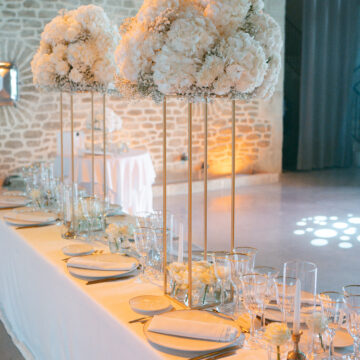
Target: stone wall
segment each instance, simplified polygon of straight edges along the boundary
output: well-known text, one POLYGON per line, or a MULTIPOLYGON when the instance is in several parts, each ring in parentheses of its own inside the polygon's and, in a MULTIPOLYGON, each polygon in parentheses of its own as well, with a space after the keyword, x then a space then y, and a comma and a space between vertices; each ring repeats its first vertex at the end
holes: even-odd
MULTIPOLYGON (((52 160, 56 154, 56 142, 59 126, 59 94, 39 93, 32 85, 32 76, 30 66, 31 59, 38 46, 43 27, 63 8, 71 9, 90 2, 81 0, 1 0, 0 5, 0 61, 10 61, 16 63, 20 73, 20 99, 16 107, 0 106, 0 178, 22 166, 37 160, 52 160)), ((282 105, 283 89, 281 76, 276 92, 270 102, 254 101, 247 103, 237 102, 237 138, 236 149, 237 171, 246 173, 261 172, 281 172, 282 122, 282 105)), ((111 97, 107 99, 107 106, 123 119, 123 129, 112 139, 126 142, 132 148, 143 148, 148 150, 152 157, 157 173, 161 174, 162 164, 162 108, 148 100, 132 103, 111 97)), ((218 100, 209 105, 209 171, 213 176, 226 175, 231 171, 230 145, 231 131, 231 102, 218 100)), ((186 161, 181 160, 183 154, 187 155, 187 130, 186 113, 187 103, 171 99, 168 103, 168 166, 171 179, 180 180, 186 177, 186 161)), ((134 15, 142 1, 136 0, 93 0, 92 3, 102 6, 113 21, 118 25, 125 17, 134 15)), ((195 170, 201 170, 203 158, 204 129, 203 125, 203 105, 194 105, 193 161, 195 170)), ((77 131, 83 129, 90 113, 89 95, 75 95, 75 118, 77 131)), ((283 26, 284 22, 285 0, 266 0, 266 10, 276 18, 283 26)), ((68 96, 64 95, 65 118, 68 126, 69 120, 68 96)), ((101 99, 96 97, 96 105, 100 111, 101 99)))

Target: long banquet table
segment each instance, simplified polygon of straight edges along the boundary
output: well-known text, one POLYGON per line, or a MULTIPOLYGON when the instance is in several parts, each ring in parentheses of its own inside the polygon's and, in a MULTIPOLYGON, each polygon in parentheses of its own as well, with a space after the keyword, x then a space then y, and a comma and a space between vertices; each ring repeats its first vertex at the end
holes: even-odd
MULTIPOLYGON (((161 351, 149 344, 143 333, 143 325, 139 323, 130 324, 127 322, 142 316, 132 311, 128 303, 132 297, 147 294, 162 295, 162 289, 150 283, 134 284, 136 277, 116 281, 86 286, 85 281, 73 277, 68 273, 61 248, 70 242, 62 239, 56 226, 13 230, 0 219, 0 317, 11 337, 26 359, 47 360, 59 359, 74 360, 151 359, 183 359, 183 357, 161 351)), ((251 351, 242 349, 227 359, 265 360, 267 356, 265 350, 251 351)))

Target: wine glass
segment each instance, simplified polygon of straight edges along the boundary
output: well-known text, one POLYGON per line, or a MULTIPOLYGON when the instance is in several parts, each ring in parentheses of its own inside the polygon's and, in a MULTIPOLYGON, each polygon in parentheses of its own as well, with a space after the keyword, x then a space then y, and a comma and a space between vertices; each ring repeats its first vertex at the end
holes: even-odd
POLYGON ((277 287, 275 282, 275 278, 279 275, 279 270, 273 267, 265 266, 257 266, 254 268, 254 272, 263 275, 267 277, 267 281, 265 295, 264 306, 264 310, 262 314, 261 315, 261 324, 263 331, 265 328, 265 310, 266 308, 272 301, 276 303, 273 304, 278 306, 279 302, 277 287))
POLYGON ((360 359, 360 353, 359 349, 360 339, 360 295, 345 295, 345 300, 347 316, 347 328, 354 341, 353 350, 353 354, 347 356, 347 360, 356 360, 360 359))
POLYGON ((143 283, 145 280, 145 269, 147 262, 148 255, 153 245, 156 241, 156 235, 154 229, 148 228, 143 227, 141 228, 135 228, 134 233, 135 247, 139 255, 140 255, 141 271, 140 275, 136 282, 139 283, 143 283))
POLYGON ((213 255, 214 271, 216 277, 220 283, 220 304, 218 307, 218 311, 223 312, 225 309, 226 292, 226 288, 231 281, 231 263, 226 254, 222 255, 213 255))
POLYGON ((326 318, 328 323, 328 332, 330 340, 329 347, 329 351, 327 359, 330 360, 340 359, 343 357, 338 357, 334 355, 334 349, 333 342, 336 330, 342 326, 345 320, 345 308, 344 297, 342 293, 331 291, 327 291, 321 293, 319 297, 321 303, 322 311, 326 318))
POLYGON ((252 247, 247 247, 235 247, 233 250, 234 253, 239 253, 243 254, 248 255, 251 259, 249 263, 249 272, 253 272, 254 270, 255 261, 256 255, 258 251, 256 248, 252 247))
POLYGON ((267 277, 263 275, 259 274, 246 274, 241 277, 242 290, 243 302, 245 307, 249 313, 251 318, 250 335, 253 341, 255 337, 255 319, 257 314, 262 312, 264 305, 267 282, 267 277))

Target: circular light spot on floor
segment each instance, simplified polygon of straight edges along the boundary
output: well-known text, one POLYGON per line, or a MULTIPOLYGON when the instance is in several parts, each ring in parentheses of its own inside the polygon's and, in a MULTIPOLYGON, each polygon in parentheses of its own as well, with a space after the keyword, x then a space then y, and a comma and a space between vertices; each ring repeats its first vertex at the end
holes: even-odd
POLYGON ((357 239, 360 243, 360 234, 358 237, 357 235, 357 239))
POLYGON ((305 231, 303 230, 295 230, 294 233, 296 235, 301 235, 305 234, 305 231))
POLYGON ((332 226, 337 229, 344 229, 348 227, 348 224, 343 222, 337 222, 332 225, 332 226))
POLYGON ((319 224, 320 225, 324 226, 327 225, 327 222, 323 221, 320 221, 319 224))
POLYGON ((353 215, 354 214, 350 213, 346 216, 351 217, 353 217, 353 215))
POLYGON ((300 221, 295 224, 298 226, 305 226, 306 224, 306 222, 302 221, 300 221))
POLYGON ((309 220, 313 220, 313 218, 311 217, 306 218, 309 220))
POLYGON ((344 229, 344 234, 349 235, 354 235, 357 231, 358 230, 354 227, 351 227, 349 228, 345 230, 344 229))
POLYGON ((314 228, 306 228, 306 232, 313 232, 314 230, 314 228))
POLYGON ((350 217, 348 221, 349 223, 354 224, 360 224, 360 217, 350 217))
POLYGON ((350 240, 350 236, 342 235, 344 236, 340 236, 340 240, 342 241, 346 241, 350 240))
POLYGON ((315 216, 314 219, 318 221, 323 221, 327 220, 327 216, 315 216))
POLYGON ((319 229, 314 232, 315 236, 319 237, 320 238, 331 238, 337 236, 337 231, 336 231, 332 229, 319 229))
POLYGON ((328 240, 324 239, 314 239, 310 241, 311 245, 316 246, 324 246, 328 244, 328 240))
POLYGON ((338 244, 339 247, 344 249, 348 249, 353 247, 353 245, 349 242, 342 242, 338 244))
POLYGON ((331 216, 329 219, 333 221, 339 220, 338 219, 338 217, 336 216, 331 216))

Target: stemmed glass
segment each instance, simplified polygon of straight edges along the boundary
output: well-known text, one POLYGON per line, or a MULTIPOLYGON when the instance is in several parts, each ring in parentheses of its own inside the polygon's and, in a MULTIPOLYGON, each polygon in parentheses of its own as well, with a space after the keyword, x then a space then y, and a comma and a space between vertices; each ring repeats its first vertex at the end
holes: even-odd
POLYGON ((277 305, 279 304, 278 291, 275 281, 275 279, 279 274, 279 270, 273 267, 265 266, 258 266, 254 268, 254 272, 263 275, 267 277, 266 289, 265 293, 264 306, 264 310, 261 315, 261 324, 263 331, 265 328, 265 310, 268 305, 273 301, 277 305))
POLYGON ((347 360, 356 360, 360 359, 360 353, 359 349, 360 339, 360 295, 348 295, 347 296, 345 292, 345 300, 347 316, 347 328, 354 341, 353 350, 353 354, 347 356, 347 360))
POLYGON ((355 295, 359 295, 360 297, 360 285, 348 285, 343 287, 343 292, 345 296, 355 295))
POLYGON ((231 281, 231 263, 226 254, 218 256, 214 255, 213 257, 214 269, 215 275, 218 280, 220 283, 220 304, 218 307, 218 311, 223 312, 225 309, 226 292, 225 291, 226 287, 231 281))
POLYGON ((258 251, 256 248, 252 247, 249 247, 245 246, 247 247, 237 247, 233 249, 233 252, 236 253, 240 253, 246 255, 250 257, 249 266, 248 267, 249 272, 253 272, 254 270, 255 261, 256 255, 258 251))
POLYGON ((255 337, 255 319, 257 314, 262 312, 264 305, 267 282, 267 277, 263 275, 257 274, 246 274, 241 277, 242 290, 243 302, 245 307, 248 311, 250 315, 251 319, 250 335, 253 340, 255 337))
POLYGON ((141 228, 135 228, 134 233, 135 247, 139 255, 140 255, 141 271, 140 275, 136 282, 139 283, 143 283, 145 280, 145 269, 147 262, 148 255, 153 245, 156 241, 156 235, 154 229, 148 228, 143 227, 141 228))
POLYGON ((344 295, 338 292, 329 291, 323 292, 319 296, 323 313, 327 319, 328 325, 328 332, 330 340, 329 347, 329 351, 327 359, 330 360, 340 359, 343 357, 338 357, 334 356, 334 348, 333 343, 336 330, 342 326, 345 320, 345 310, 344 295))

